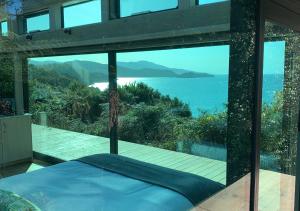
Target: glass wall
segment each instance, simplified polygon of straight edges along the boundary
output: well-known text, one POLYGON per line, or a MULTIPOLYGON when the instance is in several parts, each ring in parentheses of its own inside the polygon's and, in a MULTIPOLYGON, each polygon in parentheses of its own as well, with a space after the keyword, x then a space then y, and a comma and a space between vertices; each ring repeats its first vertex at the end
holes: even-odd
MULTIPOLYGON (((90 36, 89 31, 65 34, 59 30, 51 32, 51 43, 48 35, 37 36, 28 43, 7 44, 0 42, 2 53, 0 59, 0 118, 28 111, 32 116, 32 136, 33 150, 38 153, 63 160, 70 160, 93 154, 106 153, 110 152, 109 129, 111 125, 109 120, 110 106, 117 101, 107 88, 115 81, 108 79, 108 67, 114 72, 114 62, 108 63, 108 52, 112 61, 117 54, 118 108, 118 122, 119 154, 125 156, 164 167, 190 173, 206 179, 208 188, 210 184, 219 184, 220 189, 210 192, 210 198, 203 198, 199 208, 203 210, 249 210, 250 190, 251 180, 250 176, 254 125, 258 123, 254 116, 256 89, 257 59, 255 42, 257 29, 255 20, 257 9, 252 0, 240 0, 232 1, 233 9, 229 10, 229 4, 212 5, 225 0, 200 0, 196 3, 205 7, 187 4, 183 7, 193 7, 194 15, 199 15, 197 9, 205 11, 202 17, 206 15, 210 18, 192 19, 193 13, 183 13, 187 9, 180 10, 177 0, 144 1, 120 0, 121 18, 140 14, 173 9, 168 15, 166 22, 134 22, 135 18, 128 18, 119 20, 106 20, 106 31, 90 36), (146 28, 138 27, 133 31, 127 31, 125 38, 117 26, 125 27, 126 22, 130 26, 137 24, 147 24, 146 28), (107 53, 78 55, 82 52, 95 52, 95 50, 107 53), (183 19, 173 26, 173 21, 181 15, 183 19), (64 56, 42 57, 42 51, 47 55, 66 55, 64 56), (4 57, 13 51, 15 57, 4 57)), ((298 54, 293 47, 297 45, 297 36, 294 32, 268 22, 265 47, 264 77, 261 143, 260 197, 259 202, 260 210, 292 210, 295 190, 297 129, 299 110, 299 93, 298 54)), ((60 26, 62 22, 64 28, 79 26, 101 22, 101 8, 114 11, 107 11, 106 18, 118 12, 116 8, 108 9, 108 5, 101 5, 101 0, 71 1, 63 6, 61 15, 56 12, 53 25, 60 26)), ((25 16, 26 33, 50 29, 49 12, 25 16)), ((6 23, 1 22, 1 34, 5 33, 6 23)), ((0 142, 0 153, 5 151, 0 142)), ((158 14, 148 14, 150 19, 158 14)))
POLYGON ((85 1, 80 3, 68 5, 63 7, 63 11, 64 27, 66 28, 83 25, 102 22, 101 21, 101 0, 93 0, 89 1, 85 1))
POLYGON ((133 0, 120 0, 121 13, 121 17, 123 17, 140 14, 164 10, 177 8, 178 4, 178 0, 170 0, 166 1, 162 0, 150 0, 152 1, 145 0, 141 0, 137 1, 133 0))
POLYGON ((262 210, 294 210, 295 182, 297 158, 298 129, 299 113, 299 89, 300 73, 298 68, 300 59, 296 45, 299 38, 298 34, 289 29, 270 22, 266 22, 266 41, 271 38, 277 40, 272 42, 265 42, 265 49, 264 73, 263 96, 262 126, 261 143, 261 161, 259 199, 259 208, 262 210))
POLYGON ((109 136, 108 125, 109 106, 108 105, 108 91, 106 88, 100 89, 92 87, 96 83, 108 83, 108 75, 107 54, 92 54, 86 55, 33 58, 29 59, 29 110, 32 115, 32 124, 34 151, 62 159, 69 160, 92 154, 109 152, 109 142, 107 138, 109 136), (47 150, 42 147, 48 145, 47 150))
POLYGON ((26 23, 26 32, 31 32, 40 31, 49 30, 50 28, 50 20, 49 13, 47 12, 43 12, 45 13, 31 15, 29 16, 25 19, 26 23))

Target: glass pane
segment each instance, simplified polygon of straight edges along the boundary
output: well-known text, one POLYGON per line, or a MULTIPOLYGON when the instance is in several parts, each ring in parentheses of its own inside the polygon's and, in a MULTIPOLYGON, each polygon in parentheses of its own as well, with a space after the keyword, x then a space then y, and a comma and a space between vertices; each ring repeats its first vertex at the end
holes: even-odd
POLYGON ((107 54, 92 54, 90 55, 67 56, 55 57, 33 58, 29 60, 29 110, 32 115, 33 148, 37 152, 65 160, 70 160, 92 154, 109 152, 109 139, 105 138, 109 136, 108 129, 108 89, 97 89, 92 86, 95 83, 104 82, 108 82, 108 75, 107 54))
POLYGON ((101 21, 101 0, 94 0, 82 3, 81 3, 74 5, 67 6, 63 8, 64 20, 64 26, 65 28, 83 25, 102 22, 101 21))
POLYGON ((3 21, 5 22, 1 22, 1 32, 3 36, 7 36, 8 34, 8 26, 7 21, 3 21))
POLYGON ((26 18, 27 33, 28 32, 41 31, 45 30, 49 30, 50 26, 50 20, 48 12, 47 14, 39 15, 31 17, 26 18))
POLYGON ((228 1, 230 0, 199 0, 198 3, 200 5, 208 4, 220 2, 228 1))
POLYGON ((298 140, 299 100, 300 75, 297 67, 299 67, 299 57, 297 47, 297 39, 299 39, 299 35, 291 30, 287 28, 268 22, 266 24, 266 37, 265 50, 263 96, 262 128, 261 143, 261 166, 260 175, 259 206, 260 210, 294 210, 295 181, 296 169, 297 145, 298 140), (278 40, 272 42, 267 40, 270 38, 278 40))
MULTIPOLYGON (((119 120, 119 154, 161 166, 201 176, 224 186, 226 182, 226 159, 227 154, 226 141, 227 119, 228 85, 229 46, 216 46, 214 47, 192 48, 125 53, 118 53, 118 64, 119 120)), ((104 84, 95 84, 101 88, 104 84)))
POLYGON ((161 0, 150 0, 152 1, 144 0, 138 0, 140 1, 132 0, 120 0, 121 8, 121 17, 124 17, 133 15, 145 12, 153 12, 163 10, 176 8, 178 5, 178 0, 167 0, 169 1, 161 0))

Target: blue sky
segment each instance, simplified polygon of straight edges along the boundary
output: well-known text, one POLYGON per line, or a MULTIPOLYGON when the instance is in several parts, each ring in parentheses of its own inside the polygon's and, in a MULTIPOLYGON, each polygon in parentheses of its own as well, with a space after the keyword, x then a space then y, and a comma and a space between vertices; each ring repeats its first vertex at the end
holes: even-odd
MULTIPOLYGON (((119 53, 117 57, 119 62, 135 62, 144 60, 147 61, 174 68, 179 68, 202 72, 206 72, 214 74, 228 74, 229 68, 229 46, 215 46, 213 47, 206 47, 192 48, 178 49, 154 51, 135 52, 125 53, 119 53)), ((264 70, 264 74, 283 74, 284 64, 284 54, 285 42, 267 42, 265 45, 264 70)), ((90 54, 88 55, 65 56, 37 58, 33 60, 40 61, 52 61, 63 62, 75 60, 83 60, 97 62, 107 64, 107 54, 90 54)))

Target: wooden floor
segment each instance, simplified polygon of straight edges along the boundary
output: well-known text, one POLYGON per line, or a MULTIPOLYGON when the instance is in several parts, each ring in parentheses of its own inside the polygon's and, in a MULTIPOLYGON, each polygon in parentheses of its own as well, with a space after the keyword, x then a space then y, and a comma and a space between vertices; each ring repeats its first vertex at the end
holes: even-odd
MULTIPOLYGON (((259 198, 259 211, 294 211, 295 176, 287 175, 269 171, 261 170, 260 173, 259 198)), ((243 178, 237 182, 218 193, 201 204, 196 208, 192 211, 249 211, 249 201, 250 173, 243 178)))
POLYGON ((0 179, 3 178, 12 176, 24 173, 26 173, 37 170, 43 168, 43 166, 39 163, 33 163, 25 162, 27 163, 22 163, 6 167, 0 167, 0 179))
MULTIPOLYGON (((205 177, 218 182, 225 184, 226 170, 226 162, 186 154, 127 142, 119 141, 119 154, 147 162, 182 171, 188 172, 205 177)), ((34 151, 64 160, 71 160, 88 155, 100 153, 109 153, 109 140, 106 138, 89 135, 36 125, 32 125, 33 135, 33 147, 34 151)), ((295 186, 295 177, 270 171, 261 170, 260 175, 260 184, 259 207, 259 211, 293 211, 293 207, 295 186)), ((195 210, 208 211, 243 211, 249 210, 249 194, 250 180, 249 175, 245 177, 212 197, 198 206, 195 210)))

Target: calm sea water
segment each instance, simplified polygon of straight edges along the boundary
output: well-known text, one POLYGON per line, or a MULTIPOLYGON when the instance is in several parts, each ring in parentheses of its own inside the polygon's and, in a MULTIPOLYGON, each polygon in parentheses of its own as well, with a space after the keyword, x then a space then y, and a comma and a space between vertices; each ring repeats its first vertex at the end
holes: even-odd
MULTIPOLYGON (((228 75, 218 75, 214 77, 192 78, 119 78, 118 81, 119 85, 125 85, 134 82, 142 82, 157 90, 163 94, 178 98, 189 105, 194 116, 198 115, 200 111, 216 112, 223 111, 228 101, 228 75)), ((268 104, 272 103, 274 96, 276 92, 282 90, 283 86, 283 75, 264 75, 263 102, 268 104)), ((92 86, 100 88, 102 90, 108 87, 108 83, 97 83, 92 86)))

